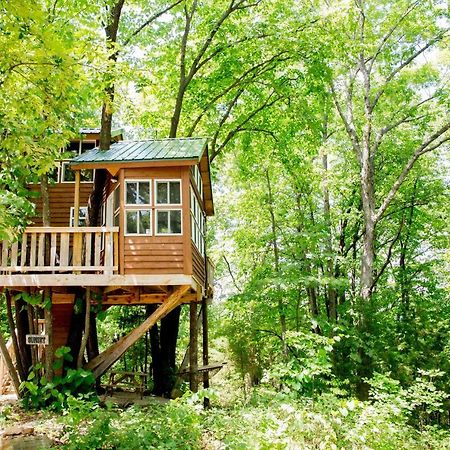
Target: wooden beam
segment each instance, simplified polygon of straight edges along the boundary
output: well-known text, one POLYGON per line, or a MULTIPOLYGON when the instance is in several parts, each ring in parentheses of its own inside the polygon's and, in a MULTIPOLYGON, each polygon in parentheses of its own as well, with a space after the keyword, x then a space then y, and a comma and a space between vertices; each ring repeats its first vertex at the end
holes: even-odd
POLYGON ((0 286, 17 288, 23 286, 37 287, 54 286, 107 286, 111 285, 132 286, 156 286, 165 285, 170 286, 189 285, 192 289, 197 289, 197 284, 190 275, 177 274, 151 275, 119 275, 115 274, 111 275, 97 274, 14 274, 10 275, 0 275, 0 286))
POLYGON ((75 294, 71 293, 52 293, 52 303, 55 304, 73 304, 73 303, 75 299, 75 294))
POLYGON ((163 167, 194 166, 199 162, 197 158, 189 160, 161 160, 125 162, 125 161, 116 163, 100 162, 92 162, 72 163, 71 166, 74 170, 91 169, 105 169, 112 174, 112 171, 119 169, 138 168, 163 167))
MULTIPOLYGON (((162 303, 168 299, 169 295, 160 293, 146 294, 137 295, 132 293, 127 293, 123 294, 112 294, 108 295, 102 300, 101 305, 135 305, 154 304, 158 304, 162 303)), ((194 302, 198 299, 196 294, 185 294, 181 299, 180 303, 189 303, 194 302)))
POLYGON ((182 285, 177 288, 168 298, 165 302, 160 305, 142 324, 118 341, 87 364, 85 368, 93 371, 94 377, 97 378, 104 374, 119 358, 157 322, 178 306, 183 295, 190 289, 190 285, 182 285))

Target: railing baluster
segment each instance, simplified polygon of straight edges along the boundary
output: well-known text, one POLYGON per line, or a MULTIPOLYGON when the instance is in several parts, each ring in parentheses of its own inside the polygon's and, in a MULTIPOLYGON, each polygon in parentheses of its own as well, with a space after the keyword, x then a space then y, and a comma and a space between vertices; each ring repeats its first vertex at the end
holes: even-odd
POLYGON ((11 261, 10 265, 11 267, 15 267, 17 266, 18 256, 18 243, 17 241, 13 243, 11 249, 11 261))
POLYGON ((36 233, 32 233, 31 236, 30 258, 30 262, 29 266, 31 267, 35 267, 36 263, 36 233))
POLYGON ((94 266, 100 266, 100 262, 101 244, 101 234, 100 232, 96 232, 95 235, 95 249, 94 266))
POLYGON ((53 268, 56 266, 57 245, 57 234, 55 233, 51 233, 51 240, 50 259, 50 267, 53 268))
POLYGON ((69 263, 69 233, 63 233, 65 232, 61 233, 60 244, 60 266, 64 267, 68 267, 69 263))
POLYGON ((28 246, 27 247, 28 238, 28 234, 23 232, 21 246, 20 259, 21 263, 21 267, 26 267, 27 254, 27 250, 28 246))
POLYGON ((85 232, 85 259, 84 266, 86 267, 90 267, 91 265, 91 248, 92 238, 92 234, 91 232, 87 232, 86 234, 85 232))
POLYGON ((7 240, 3 240, 2 245, 2 258, 1 263, 2 267, 7 267, 8 265, 8 256, 9 244, 7 240))
POLYGON ((45 233, 40 233, 39 235, 38 248, 38 266, 41 267, 45 266, 45 233))

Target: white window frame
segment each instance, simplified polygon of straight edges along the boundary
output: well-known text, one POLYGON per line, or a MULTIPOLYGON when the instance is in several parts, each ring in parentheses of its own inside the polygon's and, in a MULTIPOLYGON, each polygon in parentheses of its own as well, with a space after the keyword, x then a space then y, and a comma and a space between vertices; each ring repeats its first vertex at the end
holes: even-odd
MULTIPOLYGON (((60 177, 60 181, 61 183, 70 184, 75 183, 75 179, 74 181, 65 181, 64 179, 66 167, 70 164, 70 160, 64 160, 62 161, 61 162, 61 166, 59 171, 58 174, 60 177)), ((92 180, 90 181, 79 181, 82 183, 93 183, 95 175, 95 169, 89 169, 87 170, 92 170, 92 180)))
MULTIPOLYGON (((182 193, 182 180, 178 178, 170 179, 162 179, 156 178, 158 179, 154 179, 154 207, 156 208, 165 207, 178 206, 182 206, 183 202, 182 193), (180 187, 180 202, 178 203, 157 203, 157 184, 160 183, 169 183, 172 182, 178 182, 180 187)), ((170 200, 170 192, 168 188, 168 200, 170 200)), ((177 209, 179 208, 174 208, 177 209)))
POLYGON ((135 179, 129 178, 124 181, 124 203, 125 209, 129 208, 133 208, 150 209, 152 205, 152 201, 153 197, 152 192, 152 180, 150 179, 135 179), (127 203, 127 184, 130 183, 144 183, 144 182, 149 184, 149 202, 148 204, 140 203, 127 203))
MULTIPOLYGON (((124 190, 123 194, 124 198, 124 216, 125 220, 124 227, 124 236, 153 236, 153 220, 152 201, 153 197, 152 190, 152 179, 148 178, 141 178, 139 179, 129 178, 124 181, 124 190), (127 183, 148 183, 149 187, 149 203, 146 204, 142 203, 127 203, 127 183), (149 223, 149 227, 148 232, 140 233, 139 226, 139 222, 137 222, 137 233, 129 233, 127 227, 127 216, 128 212, 136 212, 140 211, 148 211, 150 214, 149 223)), ((118 189, 119 187, 115 188, 118 189)))
MULTIPOLYGON (((74 227, 74 206, 71 206, 70 209, 70 216, 69 225, 70 227, 74 227)), ((85 222, 87 217, 88 211, 88 207, 86 206, 80 206, 79 209, 79 218, 81 218, 81 211, 85 211, 84 212, 85 222)), ((86 221, 84 225, 78 225, 78 227, 82 227, 86 226, 86 221)))
POLYGON ((183 235, 183 209, 181 208, 157 208, 159 209, 155 209, 155 236, 179 236, 183 235), (180 211, 181 225, 181 229, 180 233, 159 233, 158 230, 158 216, 159 212, 169 212, 169 229, 170 227, 170 211, 180 211))
POLYGON ((200 195, 200 197, 203 201, 204 196, 203 193, 203 182, 200 169, 198 164, 193 167, 193 176, 195 183, 195 184, 200 195))
POLYGON ((191 229, 191 239, 197 249, 203 258, 204 257, 205 249, 205 216, 200 203, 194 190, 192 186, 190 186, 190 207, 191 229))
POLYGON ((125 208, 124 215, 125 213, 125 226, 124 235, 127 236, 152 236, 153 232, 153 228, 152 224, 153 220, 153 213, 151 207, 147 206, 140 208, 125 208), (137 221, 137 226, 138 232, 136 233, 129 233, 127 227, 127 213, 130 212, 138 212, 140 211, 147 211, 150 213, 149 222, 149 227, 148 232, 143 233, 139 232, 139 221, 137 221))

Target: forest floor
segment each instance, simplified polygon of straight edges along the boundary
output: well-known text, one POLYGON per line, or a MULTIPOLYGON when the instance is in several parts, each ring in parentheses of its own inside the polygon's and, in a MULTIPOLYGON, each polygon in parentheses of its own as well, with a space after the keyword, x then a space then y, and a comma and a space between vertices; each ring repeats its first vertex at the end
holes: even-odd
POLYGON ((249 396, 241 390, 231 403, 211 392, 212 407, 204 410, 202 395, 187 395, 180 399, 173 401, 151 397, 139 398, 134 394, 120 393, 106 399, 106 403, 74 401, 62 412, 40 411, 28 411, 22 408, 19 402, 10 398, 0 398, 0 434, 2 438, 0 449, 23 449, 30 450, 46 448, 78 449, 189 449, 214 450, 237 449, 318 449, 323 450, 368 449, 450 449, 450 432, 445 428, 428 425, 419 427, 409 424, 407 416, 400 411, 397 405, 389 403, 378 404, 334 397, 330 394, 314 400, 308 399, 295 400, 271 391, 254 392, 249 396))

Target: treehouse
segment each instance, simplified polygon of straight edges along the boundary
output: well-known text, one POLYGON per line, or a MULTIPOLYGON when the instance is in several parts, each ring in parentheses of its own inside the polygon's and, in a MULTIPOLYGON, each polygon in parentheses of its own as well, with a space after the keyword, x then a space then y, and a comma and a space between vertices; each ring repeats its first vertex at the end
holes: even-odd
POLYGON ((30 190, 35 192, 36 216, 18 242, 1 242, 0 286, 14 292, 47 289, 51 294, 53 317, 53 348, 66 344, 75 297, 82 288, 91 302, 106 308, 115 305, 135 305, 154 304, 158 305, 144 323, 86 364, 98 378, 135 342, 154 324, 180 304, 203 302, 212 296, 213 282, 213 267, 206 254, 205 239, 206 217, 214 214, 207 141, 201 138, 183 138, 135 141, 123 141, 120 129, 113 132, 114 141, 108 151, 98 149, 99 130, 83 130, 79 140, 71 142, 69 149, 71 158, 58 162, 52 177, 54 183, 49 185, 50 226, 43 227, 42 216, 43 205, 39 185, 29 186, 30 190), (103 180, 100 192, 100 208, 88 221, 88 204, 94 188, 95 172, 103 180))

